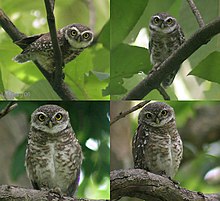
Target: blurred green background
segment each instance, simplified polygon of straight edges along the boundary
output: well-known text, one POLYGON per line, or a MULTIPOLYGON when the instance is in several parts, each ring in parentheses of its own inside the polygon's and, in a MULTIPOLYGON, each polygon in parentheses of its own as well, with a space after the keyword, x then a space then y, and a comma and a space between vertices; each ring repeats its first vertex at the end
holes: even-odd
MULTIPOLYGON (((108 85, 110 68, 109 59, 109 30, 107 26, 110 14, 110 0, 66 0, 64 1, 56 1, 55 6, 55 17, 57 29, 59 29, 69 24, 76 23, 82 23, 92 28, 97 38, 97 39, 93 46, 88 48, 78 57, 73 61, 65 65, 65 81, 70 87, 77 97, 78 99, 83 100, 110 99, 106 90, 108 85)), ((4 99, 47 100, 58 100, 59 98, 38 69, 31 61, 20 65, 12 60, 13 57, 21 52, 20 48, 16 46, 2 28, 0 28, 0 99, 4 99), (28 96, 22 95, 28 91, 28 96)), ((8 0, 6 1, 2 0, 0 2, 0 7, 8 16, 20 31, 24 33, 28 36, 48 32, 48 28, 44 3, 43 1, 16 0, 18 1, 8 0)))
MULTIPOLYGON (((181 162, 179 170, 174 180, 180 181, 180 186, 193 191, 197 191, 205 193, 218 193, 220 189, 220 124, 220 101, 170 101, 165 102, 175 109, 177 128, 182 139, 184 148, 183 160, 181 162), (217 169, 213 171, 216 167, 217 169)), ((133 136, 137 128, 137 120, 140 109, 111 125, 111 170, 120 169, 127 169, 133 167, 133 161, 131 152, 132 148, 131 144, 133 136)), ((139 103, 138 101, 115 101, 111 103, 111 117, 112 119, 120 113, 128 110, 135 105, 139 103)))
MULTIPOLYGON (((111 76, 110 83, 111 99, 115 100, 119 100, 123 97, 141 81, 145 78, 149 71, 152 67, 148 50, 149 34, 148 28, 150 19, 151 16, 159 12, 166 12, 175 17, 181 26, 187 40, 200 28, 186 0, 168 0, 164 1, 158 0, 126 0, 111 0, 111 29, 110 33, 111 41, 110 45, 111 49, 111 76)), ((219 42, 220 36, 216 35, 206 44, 201 47, 182 64, 182 67, 176 77, 172 86, 166 89, 172 100, 214 99, 220 99, 220 81, 219 77, 220 53, 220 44, 219 42)), ((208 7, 205 1, 196 0, 194 1, 206 24, 219 17, 219 10, 220 0, 215 0, 209 1, 208 7)), ((162 99, 162 97, 157 90, 154 90, 144 98, 147 100, 154 99, 162 99)))
MULTIPOLYGON (((27 141, 27 137, 29 130, 31 113, 40 106, 46 104, 55 104, 60 106, 67 110, 69 113, 72 126, 80 143, 81 144, 84 156, 82 167, 80 184, 78 188, 77 197, 95 199, 110 199, 110 193, 109 171, 110 163, 110 145, 109 122, 109 101, 98 101, 88 102, 84 101, 70 102, 45 102, 17 102, 18 106, 8 114, 0 120, 0 184, 10 184, 31 188, 30 182, 27 178, 24 165, 25 152, 27 141)), ((7 102, 0 102, 0 112, 7 104, 7 102)))

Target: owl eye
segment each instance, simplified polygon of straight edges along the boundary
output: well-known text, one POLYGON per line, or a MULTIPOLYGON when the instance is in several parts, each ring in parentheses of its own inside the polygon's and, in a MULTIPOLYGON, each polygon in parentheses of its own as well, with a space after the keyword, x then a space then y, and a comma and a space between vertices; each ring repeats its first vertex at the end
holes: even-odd
POLYGON ((148 119, 152 118, 152 114, 150 113, 146 113, 145 115, 147 119, 148 119))
POLYGON ((76 36, 77 35, 77 31, 76 30, 72 30, 71 33, 72 36, 76 36))
POLYGON ((168 114, 167 110, 162 110, 161 114, 164 116, 166 116, 168 114))
POLYGON ((157 24, 158 24, 160 20, 159 17, 155 17, 154 19, 154 23, 157 24))
POLYGON ((167 20, 167 24, 172 24, 173 21, 172 18, 168 18, 167 20))
POLYGON ((84 39, 88 39, 90 36, 90 34, 88 33, 84 33, 83 36, 84 39))
POLYGON ((38 120, 42 122, 45 121, 45 117, 46 119, 45 115, 41 114, 38 115, 38 120))
POLYGON ((55 117, 57 121, 60 121, 62 119, 63 115, 61 113, 57 113, 55 117))

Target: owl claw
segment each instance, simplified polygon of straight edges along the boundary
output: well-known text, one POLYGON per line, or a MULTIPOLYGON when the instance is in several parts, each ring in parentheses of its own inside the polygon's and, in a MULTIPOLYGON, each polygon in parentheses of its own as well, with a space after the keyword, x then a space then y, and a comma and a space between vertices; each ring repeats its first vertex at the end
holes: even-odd
POLYGON ((62 193, 60 188, 59 187, 55 187, 55 188, 49 190, 49 193, 53 193, 57 194, 60 198, 63 198, 63 193, 62 193))

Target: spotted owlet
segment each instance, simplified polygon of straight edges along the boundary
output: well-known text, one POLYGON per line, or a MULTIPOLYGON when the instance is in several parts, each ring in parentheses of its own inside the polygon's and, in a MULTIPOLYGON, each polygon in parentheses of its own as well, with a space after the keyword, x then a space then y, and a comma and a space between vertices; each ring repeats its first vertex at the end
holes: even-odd
POLYGON ((166 104, 161 102, 155 102, 147 105, 143 108, 139 114, 138 121, 138 127, 136 132, 133 138, 132 149, 134 164, 134 168, 144 169, 148 171, 152 172, 156 174, 164 174, 172 179, 174 177, 179 167, 182 158, 183 150, 182 142, 179 134, 176 127, 175 116, 173 108, 166 104))
MULTIPOLYGON (((151 18, 149 26, 150 32, 150 40, 149 44, 150 58, 152 64, 157 66, 158 65, 167 59, 177 48, 183 44, 185 40, 184 35, 180 26, 175 18, 166 13, 158 13, 154 15, 151 18)), ((167 87, 172 84, 173 81, 178 70, 181 66, 177 67, 175 71, 174 71, 166 77, 164 79, 162 82, 163 87, 167 87)))
POLYGON ((27 144, 25 163, 27 174, 32 184, 35 189, 44 189, 48 190, 51 189, 68 196, 72 196, 76 190, 78 185, 80 170, 83 158, 82 153, 81 147, 77 140, 74 132, 71 126, 69 116, 67 111, 60 107, 56 105, 45 105, 40 107, 34 111, 31 117, 31 122, 30 131, 28 137, 28 146, 27 144))
MULTIPOLYGON (((21 45, 25 44, 24 45, 25 49, 18 55, 14 57, 14 60, 20 63, 23 63, 31 60, 36 61, 48 72, 51 73, 55 70, 54 56, 51 38, 49 33, 45 33, 47 34, 42 34, 29 37, 16 42, 21 45)), ((90 45, 93 40, 94 36, 93 32, 87 27, 83 25, 79 24, 72 24, 67 26, 66 26, 58 31, 57 34, 58 41, 60 46, 65 64, 69 62, 79 55, 84 49, 90 45)))

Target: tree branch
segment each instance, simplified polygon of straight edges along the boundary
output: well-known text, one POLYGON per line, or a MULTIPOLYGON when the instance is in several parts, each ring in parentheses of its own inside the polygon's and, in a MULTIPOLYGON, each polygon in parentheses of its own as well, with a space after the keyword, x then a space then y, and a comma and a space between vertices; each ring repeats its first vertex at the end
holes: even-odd
POLYGON ((130 109, 124 112, 122 112, 117 116, 110 122, 110 126, 122 118, 126 117, 127 115, 141 108, 149 102, 151 101, 149 99, 148 101, 144 101, 136 105, 130 109))
POLYGON ((54 54, 55 68, 55 72, 54 79, 53 81, 55 86, 57 86, 61 85, 62 81, 63 75, 62 69, 64 65, 62 52, 58 42, 57 35, 56 27, 55 22, 55 18, 53 12, 55 1, 53 0, 44 0, 47 13, 47 19, 50 32, 51 39, 53 47, 54 54))
POLYGON ((50 200, 53 201, 57 200, 62 201, 101 201, 101 198, 100 200, 96 200, 80 198, 61 197, 59 195, 49 191, 43 191, 31 189, 21 188, 21 187, 5 185, 1 185, 0 188, 0 200, 9 201, 13 200, 14 201, 21 201, 19 200, 26 201, 35 200, 46 201, 50 200))
MULTIPOLYGON (((1 8, 0 10, 0 24, 2 27, 8 34, 12 39, 14 43, 23 49, 25 47, 20 44, 15 42, 27 37, 25 34, 20 32, 7 16, 1 8)), ((53 84, 53 80, 48 72, 43 69, 37 61, 33 61, 34 63, 39 69, 48 81, 53 88, 55 92, 59 95, 61 99, 66 100, 75 100, 76 98, 72 92, 70 90, 63 80, 61 84, 57 86, 53 84)))
POLYGON ((135 169, 130 169, 128 170, 115 170, 110 173, 111 195, 111 200, 115 200, 126 196, 130 197, 134 197, 146 200, 157 201, 206 201, 204 200, 211 201, 220 201, 220 194, 205 194, 192 191, 186 189, 176 185, 175 183, 167 178, 145 171, 147 170, 135 169))
POLYGON ((195 4, 193 0, 187 0, 192 11, 195 16, 200 27, 204 27, 205 25, 205 23, 200 13, 195 4))
POLYGON ((127 94, 123 99, 124 100, 138 100, 142 99, 154 89, 157 89, 160 84, 163 80, 163 78, 167 76, 176 69, 176 66, 180 66, 184 60, 185 60, 203 45, 207 43, 210 39, 219 33, 220 33, 220 18, 217 18, 217 19, 204 26, 204 27, 200 29, 196 32, 172 54, 162 63, 160 65, 156 70, 149 72, 148 76, 144 79, 127 94))
POLYGON ((6 115, 16 107, 17 107, 18 104, 13 102, 9 102, 11 103, 7 104, 7 106, 3 109, 0 111, 0 119, 6 115))

